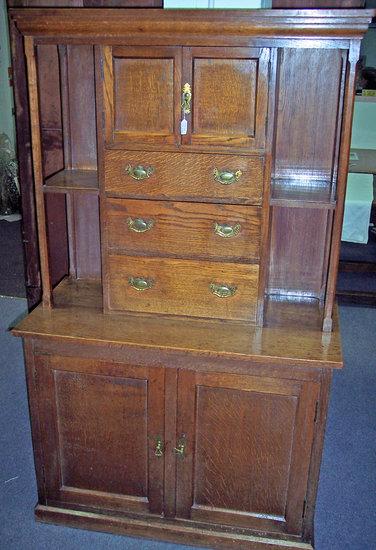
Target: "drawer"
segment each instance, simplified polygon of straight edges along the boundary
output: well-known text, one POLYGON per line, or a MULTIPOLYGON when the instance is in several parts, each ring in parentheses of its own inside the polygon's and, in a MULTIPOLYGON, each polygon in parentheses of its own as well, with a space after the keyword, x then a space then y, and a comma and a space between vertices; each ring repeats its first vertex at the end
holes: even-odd
POLYGON ((107 239, 110 251, 141 255, 154 255, 210 259, 248 263, 259 259, 261 208, 256 206, 223 205, 166 201, 152 201, 110 198, 106 200, 107 239))
POLYGON ((118 310, 215 318, 247 320, 255 321, 256 313, 259 265, 225 264, 198 261, 157 258, 144 258, 112 255, 108 257, 108 267, 107 286, 109 310, 118 310))
POLYGON ((261 204, 262 200, 263 178, 263 157, 257 156, 243 156, 158 152, 128 152, 116 150, 106 150, 105 155, 105 190, 108 195, 125 197, 170 200, 180 200, 204 202, 218 202, 248 204, 261 204))

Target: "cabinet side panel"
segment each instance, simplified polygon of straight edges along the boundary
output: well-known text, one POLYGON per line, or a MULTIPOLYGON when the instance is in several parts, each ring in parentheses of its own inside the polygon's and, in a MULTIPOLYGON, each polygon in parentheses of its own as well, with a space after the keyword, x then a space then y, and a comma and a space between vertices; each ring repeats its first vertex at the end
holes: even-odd
POLYGON ((280 70, 275 159, 275 177, 307 177, 319 179, 331 180, 335 147, 342 66, 342 55, 340 50, 310 49, 287 49, 280 53, 280 70))

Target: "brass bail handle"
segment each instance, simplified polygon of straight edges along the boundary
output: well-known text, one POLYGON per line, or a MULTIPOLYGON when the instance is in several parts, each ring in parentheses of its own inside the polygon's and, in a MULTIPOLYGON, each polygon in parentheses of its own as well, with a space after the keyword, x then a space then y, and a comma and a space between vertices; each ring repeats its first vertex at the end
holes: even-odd
POLYGON ((182 110, 184 115, 190 114, 191 110, 191 102, 192 96, 191 87, 189 83, 185 83, 182 90, 182 106, 181 104, 182 110))
POLYGON ((183 459, 185 455, 186 447, 186 435, 184 434, 182 434, 177 443, 177 447, 174 447, 173 452, 179 457, 183 459))

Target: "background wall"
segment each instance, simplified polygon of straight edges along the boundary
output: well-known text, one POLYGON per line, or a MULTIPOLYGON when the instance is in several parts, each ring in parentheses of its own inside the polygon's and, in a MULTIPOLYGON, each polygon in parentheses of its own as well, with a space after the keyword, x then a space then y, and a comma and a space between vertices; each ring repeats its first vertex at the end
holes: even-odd
POLYGON ((8 68, 11 66, 7 15, 6 0, 0 0, 0 133, 6 133, 11 140, 14 147, 15 145, 15 129, 13 111, 13 91, 9 84, 8 68))

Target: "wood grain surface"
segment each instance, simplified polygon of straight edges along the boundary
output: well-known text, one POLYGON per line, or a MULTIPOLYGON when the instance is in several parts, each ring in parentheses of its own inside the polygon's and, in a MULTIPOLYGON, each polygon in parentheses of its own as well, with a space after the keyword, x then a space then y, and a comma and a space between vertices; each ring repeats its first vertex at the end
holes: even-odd
POLYGON ((251 204, 261 204, 262 200, 263 170, 263 158, 258 156, 250 157, 243 156, 198 154, 161 152, 105 151, 105 179, 104 184, 106 193, 111 196, 120 196, 138 198, 169 200, 186 200, 202 202, 217 202, 251 204), (135 166, 154 167, 154 173, 148 178, 141 181, 136 181, 126 174, 125 170, 128 165, 135 166), (216 181, 213 174, 215 168, 221 170, 242 171, 240 178, 230 185, 224 185, 216 181))
POLYGON ((261 211, 260 207, 205 204, 184 202, 131 200, 127 199, 106 199, 106 207, 109 253, 122 252, 135 255, 157 255, 175 257, 206 259, 249 263, 259 259, 261 211), (129 226, 129 220, 142 220, 153 224, 150 230, 142 233, 133 231, 129 226), (216 223, 233 227, 236 235, 230 237, 222 237, 215 232, 216 223))
POLYGON ((108 261, 109 266, 108 287, 103 290, 109 294, 109 311, 137 311, 141 312, 197 316, 254 321, 257 302, 258 286, 258 265, 224 264, 196 261, 159 258, 143 258, 111 255, 108 261), (224 298, 216 297, 210 290, 210 283, 230 285, 236 287, 235 295, 224 298), (142 291, 138 291, 131 287, 128 281, 130 277, 143 277, 154 281, 152 288, 142 291))
POLYGON ((163 460, 158 460, 154 451, 157 434, 164 438, 163 418, 163 369, 138 369, 133 366, 122 365, 117 367, 110 363, 94 361, 80 358, 68 359, 57 356, 41 357, 36 358, 36 375, 40 415, 41 429, 45 434, 43 449, 46 480, 46 498, 95 507, 161 513, 162 509, 163 488, 161 482, 163 478, 163 460), (59 434, 54 428, 59 424, 59 434))
POLYGON ((187 135, 182 137, 182 143, 186 145, 222 145, 230 150, 235 147, 249 151, 262 149, 265 143, 266 119, 268 96, 268 72, 269 50, 253 48, 206 48, 183 48, 183 81, 192 84, 192 113, 187 116, 189 122, 187 135))

